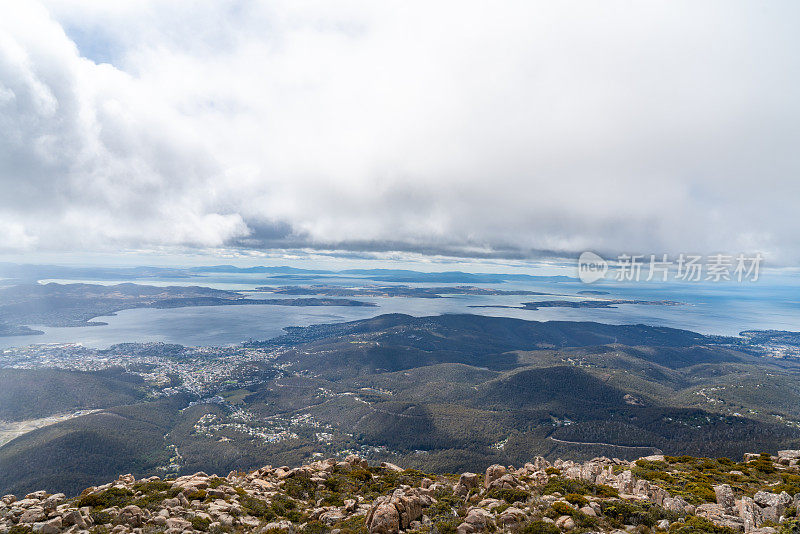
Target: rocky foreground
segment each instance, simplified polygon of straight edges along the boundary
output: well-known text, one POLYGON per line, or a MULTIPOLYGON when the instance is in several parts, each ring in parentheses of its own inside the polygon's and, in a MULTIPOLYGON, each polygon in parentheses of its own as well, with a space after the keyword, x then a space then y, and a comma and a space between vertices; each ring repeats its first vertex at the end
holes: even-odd
POLYGON ((748 454, 741 463, 727 459, 651 456, 631 462, 601 457, 585 463, 537 458, 519 468, 491 465, 484 474, 431 475, 385 463, 375 467, 358 457, 325 460, 295 468, 268 466, 249 473, 233 472, 223 477, 198 473, 173 479, 148 478, 137 480, 130 474, 102 486, 88 488, 76 499, 40 491, 20 497, 5 495, 0 502, 0 534, 49 534, 85 532, 123 534, 221 532, 337 534, 390 534, 404 532, 469 534, 483 532, 549 533, 570 532, 629 532, 716 533, 739 532, 779 533, 800 532, 797 509, 800 505, 800 451, 780 451, 778 456, 748 454))

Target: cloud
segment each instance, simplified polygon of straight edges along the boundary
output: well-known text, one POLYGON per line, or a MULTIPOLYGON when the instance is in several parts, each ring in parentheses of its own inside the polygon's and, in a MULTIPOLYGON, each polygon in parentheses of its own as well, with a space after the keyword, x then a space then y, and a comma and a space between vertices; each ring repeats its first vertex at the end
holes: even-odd
POLYGON ((382 3, 154 1, 54 1, 11 3, 0 27, 0 221, 13 230, 0 234, 0 248, 49 250, 104 250, 156 247, 318 248, 357 251, 392 250, 459 255, 521 257, 544 253, 564 256, 589 249, 605 253, 720 252, 763 251, 774 261, 797 262, 800 224, 793 205, 800 197, 800 159, 796 154, 800 106, 795 96, 800 76, 797 35, 791 23, 800 8, 790 1, 758 5, 746 2, 556 3, 382 3))

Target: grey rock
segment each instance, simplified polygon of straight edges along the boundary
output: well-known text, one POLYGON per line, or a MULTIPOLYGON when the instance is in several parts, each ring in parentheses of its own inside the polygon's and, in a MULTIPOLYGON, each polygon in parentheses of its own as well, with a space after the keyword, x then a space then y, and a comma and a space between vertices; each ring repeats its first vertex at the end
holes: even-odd
POLYGON ((678 496, 679 497, 668 497, 663 500, 663 506, 666 510, 677 513, 683 513, 687 511, 688 504, 683 498, 678 496))
POLYGON ((64 526, 70 526, 75 525, 84 530, 87 526, 85 521, 81 513, 77 510, 72 510, 65 513, 62 517, 62 522, 64 526))
POLYGON ((499 464, 495 464, 488 467, 485 474, 484 487, 489 488, 492 482, 498 479, 507 474, 507 468, 499 464))
POLYGON ((726 510, 733 510, 735 506, 735 500, 733 491, 730 485, 726 484, 723 484, 714 486, 714 490, 716 495, 716 502, 726 510))
POLYGON ((397 534, 400 529, 400 516, 396 507, 387 501, 380 504, 371 511, 367 519, 367 526, 371 534, 397 534))
POLYGON ((32 507, 21 514, 19 521, 22 523, 31 523, 40 522, 44 521, 47 517, 44 511, 41 507, 32 507))
POLYGON ((752 498, 746 496, 741 499, 739 506, 739 514, 742 521, 743 521, 744 531, 749 532, 755 529, 762 522, 761 515, 761 511, 759 507, 752 498))

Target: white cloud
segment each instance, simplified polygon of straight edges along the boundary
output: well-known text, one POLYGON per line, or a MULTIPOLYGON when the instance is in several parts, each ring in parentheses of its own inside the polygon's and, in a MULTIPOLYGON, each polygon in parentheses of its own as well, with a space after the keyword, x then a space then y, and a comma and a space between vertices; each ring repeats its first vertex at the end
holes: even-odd
MULTIPOLYGON (((41 249, 93 250, 150 246, 305 246, 516 254, 537 250, 674 252, 765 251, 776 261, 798 261, 800 224, 792 206, 800 197, 796 148, 800 104, 795 96, 800 73, 795 3, 697 2, 423 3, 409 3, 74 1, 9 2, 0 28, 0 213, 41 249)), ((0 237, 1 246, 18 249, 20 240, 0 237)))

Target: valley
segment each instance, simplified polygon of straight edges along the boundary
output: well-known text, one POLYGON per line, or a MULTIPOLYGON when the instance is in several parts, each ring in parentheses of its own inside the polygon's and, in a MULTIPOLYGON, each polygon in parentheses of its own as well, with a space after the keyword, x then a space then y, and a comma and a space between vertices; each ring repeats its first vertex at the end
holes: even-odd
POLYGON ((577 322, 541 322, 471 315, 414 316, 391 314, 359 321, 288 329, 284 336, 227 347, 191 347, 162 343, 126 343, 99 350, 72 344, 6 349, 0 354, 0 419, 19 422, 75 413, 79 416, 27 432, 0 447, 0 468, 5 474, 0 491, 22 492, 45 486, 69 493, 121 471, 175 476, 199 470, 222 472, 250 469, 265 463, 295 465, 321 457, 358 454, 372 461, 391 461, 434 472, 483 469, 489 463, 518 463, 534 455, 586 459, 598 456, 633 458, 655 452, 733 457, 755 449, 767 451, 800 447, 800 364, 792 358, 774 358, 742 338, 710 336, 670 328, 577 322))

